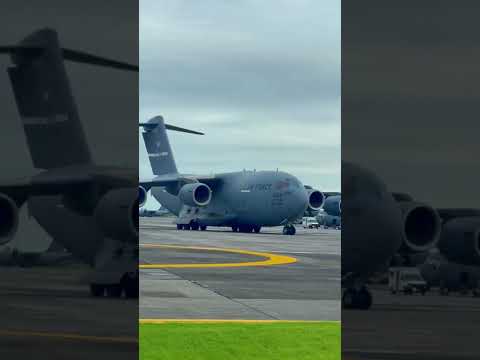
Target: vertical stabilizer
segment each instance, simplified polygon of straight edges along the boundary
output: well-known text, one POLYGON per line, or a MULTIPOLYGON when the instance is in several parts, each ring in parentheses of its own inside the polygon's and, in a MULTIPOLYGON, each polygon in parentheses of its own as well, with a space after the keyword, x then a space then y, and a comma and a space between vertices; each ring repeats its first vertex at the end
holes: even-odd
POLYGON ((50 29, 42 29, 23 39, 11 54, 13 65, 8 70, 20 116, 22 120, 34 167, 44 169, 63 167, 74 164, 91 163, 90 153, 80 121, 64 64, 64 54, 59 45, 57 33, 50 29))
POLYGON ((148 121, 147 123, 141 124, 145 130, 142 134, 152 169, 154 175, 174 174, 178 173, 172 151, 166 131, 164 120, 162 116, 156 116, 148 121))

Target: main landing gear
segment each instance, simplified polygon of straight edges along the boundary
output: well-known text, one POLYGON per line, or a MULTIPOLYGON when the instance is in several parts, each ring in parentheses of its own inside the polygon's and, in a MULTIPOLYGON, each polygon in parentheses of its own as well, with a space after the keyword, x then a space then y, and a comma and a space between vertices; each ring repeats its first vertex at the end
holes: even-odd
POLYGON ((342 297, 342 307, 345 309, 349 309, 366 310, 370 308, 372 304, 372 296, 370 292, 367 287, 363 286, 358 289, 354 288, 348 288, 344 290, 342 297))
POLYGON ((199 230, 204 231, 208 228, 207 227, 206 225, 200 225, 197 221, 193 220, 188 224, 177 224, 177 230, 192 230, 196 231, 199 230))
POLYGON ((296 230, 295 226, 291 224, 288 224, 284 226, 283 231, 283 235, 295 235, 296 231, 296 230))
POLYGON ((106 284, 90 283, 90 294, 94 297, 98 297, 121 298, 123 294, 127 299, 138 299, 139 295, 139 279, 138 274, 133 274, 127 273, 121 279, 120 283, 114 284, 106 284))
POLYGON ((233 225, 232 227, 232 231, 235 232, 250 233, 252 232, 259 233, 261 229, 261 226, 256 226, 258 225, 253 226, 249 225, 244 225, 236 226, 238 225, 233 225))

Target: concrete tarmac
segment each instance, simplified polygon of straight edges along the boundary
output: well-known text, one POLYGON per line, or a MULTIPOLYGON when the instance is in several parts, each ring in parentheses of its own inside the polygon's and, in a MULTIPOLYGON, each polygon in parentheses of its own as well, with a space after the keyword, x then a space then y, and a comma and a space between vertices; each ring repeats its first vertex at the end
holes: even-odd
POLYGON ((480 359, 477 336, 480 322, 480 299, 469 296, 452 295, 448 296, 441 296, 434 290, 424 296, 416 295, 390 294, 386 287, 376 286, 371 290, 374 297, 374 303, 371 309, 367 311, 359 311, 347 310, 342 311, 342 359, 353 360, 382 359, 386 360, 421 359, 451 360, 480 359))
POLYGON ((210 228, 205 231, 178 231, 170 218, 140 218, 140 254, 141 264, 191 264, 250 263, 265 260, 264 257, 247 254, 180 248, 154 248, 146 246, 166 244, 183 247, 192 246, 202 248, 240 249, 277 255, 285 255, 295 259, 295 263, 280 265, 260 266, 140 269, 140 319, 235 319, 272 320, 340 320, 340 230, 306 229, 297 224, 297 236, 282 236, 282 227, 264 228, 260 234, 233 233, 229 228, 210 228))
POLYGON ((12 266, 0 268, 2 275, 0 279, 0 301, 1 317, 0 340, 0 359, 103 359, 107 358, 128 359, 138 356, 138 300, 132 300, 103 298, 99 299, 90 297, 86 276, 90 269, 80 264, 69 264, 67 265, 45 266, 26 268, 12 266))

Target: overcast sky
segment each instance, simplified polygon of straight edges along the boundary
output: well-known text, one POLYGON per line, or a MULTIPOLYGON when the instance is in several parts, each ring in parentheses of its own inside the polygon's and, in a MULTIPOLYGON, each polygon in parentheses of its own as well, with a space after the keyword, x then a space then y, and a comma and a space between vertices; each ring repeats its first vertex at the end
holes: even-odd
POLYGON ((387 2, 379 0, 370 0, 367 7, 363 2, 353 1, 343 2, 342 33, 343 72, 342 159, 356 162, 376 172, 386 183, 392 191, 407 192, 417 199, 439 207, 478 207, 479 202, 478 185, 480 178, 480 168, 478 164, 480 121, 479 93, 480 73, 479 69, 480 53, 478 46, 478 15, 480 11, 480 2, 464 1, 460 7, 447 0, 423 2, 421 7, 415 2, 400 2, 392 6, 387 2))
MULTIPOLYGON (((323 190, 340 190, 340 184, 340 2, 331 0, 317 1, 261 1, 245 0, 230 2, 215 0, 200 1, 190 0, 141 0, 140 8, 140 122, 161 113, 168 123, 206 132, 206 137, 169 133, 179 172, 200 173, 235 171, 243 169, 280 169, 296 175, 302 181, 323 190)), ((139 139, 140 177, 152 175, 141 135, 139 139)))

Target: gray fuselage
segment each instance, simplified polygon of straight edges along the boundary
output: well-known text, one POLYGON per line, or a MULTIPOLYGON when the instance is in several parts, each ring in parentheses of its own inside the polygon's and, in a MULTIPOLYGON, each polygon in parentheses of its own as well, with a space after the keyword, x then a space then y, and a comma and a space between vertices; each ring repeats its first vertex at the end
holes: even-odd
POLYGON ((239 225, 262 226, 276 226, 286 224, 293 221, 302 215, 308 206, 308 195, 302 183, 295 177, 287 173, 278 171, 244 171, 231 173, 217 174, 213 185, 206 182, 212 189, 212 201, 204 207, 193 207, 183 204, 178 197, 162 188, 152 188, 152 194, 159 202, 173 213, 179 217, 178 223, 188 223, 192 220, 196 220, 200 225, 213 226, 230 226, 239 225))

